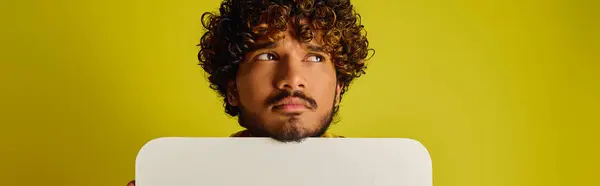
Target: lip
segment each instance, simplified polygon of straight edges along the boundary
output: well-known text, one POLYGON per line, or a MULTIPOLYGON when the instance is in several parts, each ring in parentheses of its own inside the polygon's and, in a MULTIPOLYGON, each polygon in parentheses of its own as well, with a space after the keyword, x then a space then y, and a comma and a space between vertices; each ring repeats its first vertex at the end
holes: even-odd
POLYGON ((292 97, 288 98, 285 98, 275 104, 274 103, 273 109, 287 113, 294 112, 299 112, 307 110, 310 108, 306 102, 307 101, 305 101, 299 98, 292 97))

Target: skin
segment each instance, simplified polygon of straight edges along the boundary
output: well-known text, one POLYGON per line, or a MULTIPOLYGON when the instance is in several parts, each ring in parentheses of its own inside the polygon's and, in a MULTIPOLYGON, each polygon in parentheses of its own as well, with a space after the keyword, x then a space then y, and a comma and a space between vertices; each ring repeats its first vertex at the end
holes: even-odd
POLYGON ((319 136, 329 125, 333 107, 337 106, 342 86, 337 83, 335 68, 329 54, 322 51, 320 33, 316 33, 317 37, 308 42, 303 42, 296 39, 293 25, 289 24, 282 38, 273 43, 269 42, 265 37, 256 41, 258 48, 245 54, 244 60, 240 65, 235 82, 231 81, 229 85, 228 103, 241 108, 241 124, 252 132, 254 136, 263 137, 271 137, 282 142, 293 141, 299 141, 307 137, 319 136), (296 97, 292 95, 287 97, 280 96, 286 92, 300 92, 306 96, 296 97), (283 99, 272 99, 278 97, 283 99))

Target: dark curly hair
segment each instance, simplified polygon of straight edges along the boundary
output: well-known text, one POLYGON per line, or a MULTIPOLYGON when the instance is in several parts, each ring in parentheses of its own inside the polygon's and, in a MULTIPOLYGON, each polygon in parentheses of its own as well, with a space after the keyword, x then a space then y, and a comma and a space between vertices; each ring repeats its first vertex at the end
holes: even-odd
POLYGON ((281 38, 289 23, 295 25, 298 40, 308 42, 313 39, 316 31, 322 34, 323 50, 332 56, 332 60, 335 65, 337 81, 343 85, 340 95, 344 94, 353 80, 364 74, 366 69, 365 62, 369 52, 368 42, 364 28, 360 21, 360 15, 355 12, 349 0, 224 0, 219 9, 219 14, 207 12, 202 15, 202 24, 206 31, 201 38, 198 58, 202 67, 207 73, 211 89, 216 90, 223 98, 226 113, 232 116, 237 116, 239 112, 238 108, 231 105, 227 102, 227 95, 228 83, 235 80, 239 65, 243 60, 244 54, 252 49, 257 39, 266 37, 272 42, 276 41, 281 38))

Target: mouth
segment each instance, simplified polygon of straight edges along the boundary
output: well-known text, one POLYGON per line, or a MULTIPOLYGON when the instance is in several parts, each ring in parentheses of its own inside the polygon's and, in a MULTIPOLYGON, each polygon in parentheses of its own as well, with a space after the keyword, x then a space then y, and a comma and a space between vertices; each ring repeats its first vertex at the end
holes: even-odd
POLYGON ((273 110, 285 113, 294 113, 303 112, 311 109, 307 102, 299 98, 291 97, 287 98, 285 98, 282 100, 278 102, 273 106, 273 110))

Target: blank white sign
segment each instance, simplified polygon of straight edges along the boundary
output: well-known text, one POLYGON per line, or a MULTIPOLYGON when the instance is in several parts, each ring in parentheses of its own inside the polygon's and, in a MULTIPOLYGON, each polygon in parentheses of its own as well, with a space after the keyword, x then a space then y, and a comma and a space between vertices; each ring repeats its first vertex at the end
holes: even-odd
POLYGON ((310 138, 301 143, 282 143, 266 138, 160 138, 149 142, 140 150, 136 160, 136 186, 432 186, 432 165, 430 157, 426 149, 419 142, 409 139, 333 138, 310 138))

